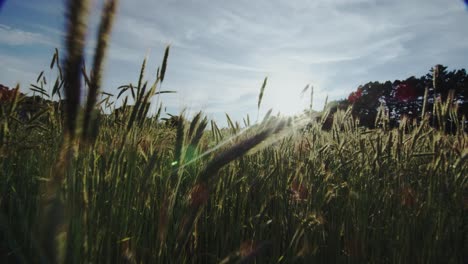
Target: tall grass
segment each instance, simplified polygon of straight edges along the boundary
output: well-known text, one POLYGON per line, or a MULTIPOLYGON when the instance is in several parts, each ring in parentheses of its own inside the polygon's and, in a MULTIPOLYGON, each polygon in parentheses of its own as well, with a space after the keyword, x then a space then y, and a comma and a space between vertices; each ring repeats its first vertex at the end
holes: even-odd
MULTIPOLYGON (((387 126, 373 130, 363 129, 351 115, 351 109, 334 113, 331 131, 322 131, 323 120, 309 124, 310 116, 292 119, 269 117, 252 126, 248 117, 243 128, 228 117, 230 128, 223 129, 199 113, 190 120, 182 114, 172 126, 159 121, 159 115, 148 117, 151 96, 168 91, 157 91, 158 84, 164 80, 169 58, 169 47, 165 52, 163 62, 151 88, 144 79, 145 59, 136 85, 131 84, 120 87, 125 106, 128 91, 136 103, 130 108, 124 107, 110 115, 94 112, 103 107, 96 99, 100 93, 99 80, 106 44, 98 44, 95 62, 90 76, 87 104, 81 109, 78 98, 86 73, 81 64, 81 39, 72 40, 75 31, 84 36, 81 1, 69 1, 69 27, 64 76, 56 52, 50 65, 59 71, 51 96, 64 90, 67 105, 64 111, 50 102, 42 103, 44 110, 23 119, 15 109, 21 105, 20 97, 1 105, 0 186, 0 258, 6 262, 79 263, 350 263, 461 263, 467 259, 467 201, 468 137, 461 126, 453 136, 431 127, 426 116, 420 124, 404 118, 399 128, 391 130, 387 126), (77 128, 79 116, 94 113, 77 128), (95 134, 91 141, 86 126, 95 126, 95 134)), ((438 102, 438 117, 442 122, 448 114, 455 117, 456 111, 449 102, 438 102)), ((111 18, 103 14, 101 25, 109 23, 110 30, 111 18)), ((100 29, 102 40, 106 39, 109 31, 100 29)), ((106 8, 118 2, 107 1, 106 8)), ((386 121, 383 112, 378 122, 386 121)))

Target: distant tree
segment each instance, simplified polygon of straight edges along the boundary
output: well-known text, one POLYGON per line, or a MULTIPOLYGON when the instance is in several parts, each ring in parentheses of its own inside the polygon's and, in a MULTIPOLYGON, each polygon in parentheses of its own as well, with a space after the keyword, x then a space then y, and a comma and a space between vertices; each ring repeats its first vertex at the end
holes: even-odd
POLYGON ((350 96, 352 100, 350 102, 348 97, 348 102, 353 105, 353 116, 359 118, 361 124, 367 127, 373 128, 375 120, 377 116, 378 108, 383 103, 382 99, 386 97, 388 91, 385 90, 383 84, 378 82, 370 82, 360 87, 350 96))
POLYGON ((353 105, 353 115, 357 118, 359 118, 362 125, 370 128, 374 127, 379 107, 382 106, 388 112, 390 120, 390 125, 394 127, 398 125, 399 121, 404 116, 411 118, 420 120, 422 116, 425 90, 428 89, 428 96, 425 110, 427 114, 432 115, 433 108, 435 100, 446 101, 450 90, 454 90, 455 97, 453 103, 458 105, 458 109, 459 117, 468 115, 468 77, 465 69, 448 71, 446 66, 440 65, 436 65, 425 75, 418 78, 414 76, 410 77, 405 80, 386 81, 385 83, 375 82, 370 82, 364 85, 359 86, 356 91, 352 92, 345 101, 349 105, 353 105))

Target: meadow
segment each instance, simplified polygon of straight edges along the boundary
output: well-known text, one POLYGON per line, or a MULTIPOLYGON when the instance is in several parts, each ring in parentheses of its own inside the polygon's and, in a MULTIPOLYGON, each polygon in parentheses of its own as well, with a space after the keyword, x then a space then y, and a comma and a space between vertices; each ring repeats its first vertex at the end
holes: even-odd
MULTIPOLYGON (((309 115, 293 117, 266 116, 256 123, 245 118, 243 126, 228 116, 228 128, 220 127, 201 112, 189 118, 184 113, 168 122, 161 121, 161 104, 156 113, 149 113, 151 99, 158 95, 163 102, 165 91, 159 90, 170 60, 168 47, 155 77, 147 81, 143 73, 147 64, 144 60, 137 83, 120 87, 116 96, 101 92, 102 68, 117 1, 107 1, 103 13, 92 67, 89 71, 81 63, 84 42, 86 1, 68 1, 68 28, 64 61, 56 50, 49 68, 57 72, 57 79, 51 83, 41 73, 31 91, 43 98, 67 98, 56 102, 47 99, 25 114, 25 98, 16 89, 9 101, 2 101, 0 109, 0 257, 3 263, 402 263, 462 263, 468 259, 468 176, 468 138, 462 120, 454 133, 447 134, 443 128, 430 127, 427 115, 419 121, 403 118, 398 128, 388 128, 384 114, 379 115, 379 127, 375 129, 360 127, 358 118, 351 116, 351 108, 336 111, 330 129, 324 130, 323 125, 328 116, 326 108, 318 119, 309 115), (115 111, 113 101, 123 100, 121 111, 115 111), (80 91, 87 90, 86 102, 80 102, 80 91), (48 82, 52 89, 44 89, 48 82)), ((440 121, 456 110, 450 102, 435 103, 440 121)), ((260 108, 266 80, 257 101, 260 108)))

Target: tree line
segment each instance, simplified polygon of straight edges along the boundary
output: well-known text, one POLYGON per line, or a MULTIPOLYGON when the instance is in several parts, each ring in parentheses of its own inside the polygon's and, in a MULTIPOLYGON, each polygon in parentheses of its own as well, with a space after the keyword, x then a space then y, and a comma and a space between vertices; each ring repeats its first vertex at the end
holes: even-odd
POLYGON ((440 65, 436 65, 425 75, 418 77, 412 76, 404 80, 398 80, 382 82, 375 81, 361 85, 346 98, 330 104, 330 118, 339 109, 346 109, 352 105, 352 115, 360 120, 360 125, 370 128, 374 128, 380 125, 378 116, 381 115, 389 127, 397 127, 404 118, 411 120, 420 121, 424 118, 428 118, 428 122, 433 126, 440 126, 442 122, 448 126, 444 129, 452 130, 464 123, 466 128, 466 118, 468 115, 468 77, 465 69, 461 69, 448 71, 446 66, 440 65))

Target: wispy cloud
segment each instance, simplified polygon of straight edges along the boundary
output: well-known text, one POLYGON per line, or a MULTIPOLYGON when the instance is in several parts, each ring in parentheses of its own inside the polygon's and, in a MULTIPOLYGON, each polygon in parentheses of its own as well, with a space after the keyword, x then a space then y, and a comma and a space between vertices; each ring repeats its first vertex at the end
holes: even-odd
POLYGON ((0 54, 0 61, 3 63, 0 63, 0 79, 2 84, 12 87, 19 83, 23 91, 26 91, 30 83, 34 82, 37 76, 43 68, 42 66, 45 65, 45 61, 41 60, 40 58, 34 57, 15 57, 7 55, 0 54))
MULTIPOLYGON (((179 91, 178 93, 165 96, 164 101, 171 111, 178 111, 187 106, 195 111, 202 109, 216 117, 223 118, 225 112, 231 112, 238 117, 256 113, 256 98, 264 76, 269 77, 261 113, 271 108, 286 114, 295 114, 308 106, 309 98, 300 96, 300 91, 308 82, 314 85, 315 108, 320 109, 326 95, 331 100, 343 98, 360 84, 375 80, 383 81, 425 74, 433 64, 442 63, 452 67, 467 67, 465 58, 468 54, 468 36, 464 25, 468 24, 468 17, 462 1, 420 0, 409 1, 405 0, 382 1, 374 0, 299 0, 295 1, 265 0, 212 1, 208 0, 189 1, 181 0, 139 0, 138 2, 122 0, 112 36, 105 76, 104 89, 112 93, 118 85, 136 81, 143 56, 150 54, 147 68, 148 78, 152 78, 161 61, 165 45, 170 44, 172 48, 163 89, 179 91)), ((37 32, 3 23, 0 33, 12 36, 19 30, 25 33, 8 40, 1 36, 0 44, 7 45, 35 42, 44 44, 48 38, 62 38, 60 31, 63 25, 37 24, 37 32)), ((93 43, 99 15, 95 7, 91 19, 92 29, 88 39, 93 43)), ((47 11, 50 7, 23 7, 53 16, 55 12, 47 11)), ((93 45, 87 45, 87 54, 91 57, 93 45)), ((63 3, 54 0, 58 4, 63 11, 63 3)), ((100 1, 95 1, 96 7, 100 6, 100 1)))
POLYGON ((0 24, 0 44, 8 45, 13 46, 36 45, 54 45, 53 41, 49 38, 42 34, 34 32, 30 32, 15 28, 2 24, 0 24))
MULTIPOLYGON (((231 3, 164 1, 157 3, 143 0, 140 6, 124 4, 122 12, 139 23, 125 23, 130 36, 136 34, 133 44, 139 43, 170 42, 175 43, 176 48, 170 60, 174 78, 168 78, 168 84, 179 88, 185 103, 216 106, 208 109, 212 111, 222 111, 221 107, 229 105, 236 93, 257 93, 258 83, 268 74, 269 81, 265 97, 265 108, 274 107, 286 113, 299 112, 308 102, 298 101, 298 94, 305 84, 312 83, 316 86, 317 108, 321 106, 327 94, 333 99, 344 97, 360 83, 376 79, 402 78, 408 75, 421 74, 441 58, 427 58, 416 65, 411 61, 425 56, 420 47, 429 46, 434 52, 441 49, 434 44, 440 40, 417 42, 434 28, 440 27, 439 33, 452 38, 465 39, 459 36, 461 29, 453 19, 461 19, 460 7, 453 3, 444 5, 444 10, 438 0, 409 2, 401 0, 383 3, 375 0, 291 1, 238 1, 231 3)), ((453 47, 459 44, 447 43, 444 45, 453 47)), ((183 104, 180 99, 170 103, 183 104)))

